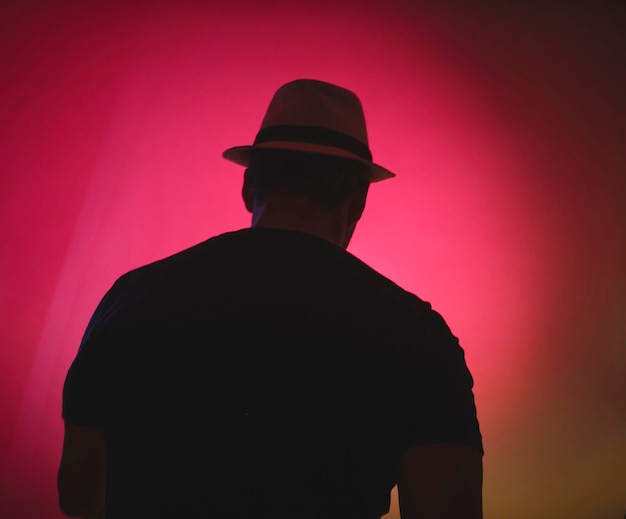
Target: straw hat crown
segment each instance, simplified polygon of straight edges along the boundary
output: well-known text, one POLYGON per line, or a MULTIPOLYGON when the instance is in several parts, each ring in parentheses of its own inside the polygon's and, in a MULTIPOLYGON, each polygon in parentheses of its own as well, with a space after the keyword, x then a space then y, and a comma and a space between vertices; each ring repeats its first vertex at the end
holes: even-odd
POLYGON ((282 149, 344 157, 356 160, 369 165, 372 175, 371 182, 383 180, 395 176, 392 172, 374 163, 370 152, 363 109, 360 101, 354 93, 344 88, 318 80, 300 79, 286 84, 279 88, 273 96, 253 145, 232 147, 223 152, 223 158, 244 166, 249 166, 251 150, 259 148, 282 149))

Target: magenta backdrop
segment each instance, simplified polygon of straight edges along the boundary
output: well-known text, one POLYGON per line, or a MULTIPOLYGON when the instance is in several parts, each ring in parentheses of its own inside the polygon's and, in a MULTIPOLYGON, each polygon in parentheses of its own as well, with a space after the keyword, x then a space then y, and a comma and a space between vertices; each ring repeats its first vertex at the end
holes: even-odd
MULTIPOLYGON (((2 51, 0 180, 1 256, 0 517, 57 518, 55 476, 62 441, 61 386, 86 324, 103 292, 124 272, 221 233, 249 225, 240 197, 241 169, 221 159, 222 149, 252 141, 271 95, 284 81, 316 77, 356 90, 365 107, 374 159, 397 173, 397 179, 372 186, 369 204, 349 250, 441 311, 464 347, 476 381, 476 395, 485 443, 485 518, 620 519, 626 508, 626 196, 625 9, 616 5, 541 7, 437 7, 437 3, 353 1, 231 2, 3 2, 0 14, 2 51)), ((395 496, 390 517, 398 517, 395 496)))

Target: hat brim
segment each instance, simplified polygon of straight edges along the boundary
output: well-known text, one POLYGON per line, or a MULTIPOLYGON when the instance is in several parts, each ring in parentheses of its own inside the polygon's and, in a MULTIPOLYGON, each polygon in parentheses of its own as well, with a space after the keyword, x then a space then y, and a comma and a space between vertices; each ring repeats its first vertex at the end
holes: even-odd
POLYGON ((372 174, 370 182, 376 182, 395 177, 395 174, 383 167, 368 161, 348 151, 330 146, 309 143, 287 142, 268 142, 259 144, 252 146, 240 146, 229 148, 222 153, 223 158, 243 166, 249 166, 251 153, 252 149, 281 149, 341 157, 356 160, 368 166, 372 174))

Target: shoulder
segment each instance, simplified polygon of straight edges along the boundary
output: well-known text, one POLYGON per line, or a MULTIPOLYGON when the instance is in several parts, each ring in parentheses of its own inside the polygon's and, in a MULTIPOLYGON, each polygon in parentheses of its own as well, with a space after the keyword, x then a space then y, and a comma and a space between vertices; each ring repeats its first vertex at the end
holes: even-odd
POLYGON ((234 254, 242 241, 238 236, 243 231, 235 231, 214 236, 202 242, 168 256, 130 270, 119 277, 109 291, 115 294, 129 293, 155 284, 159 284, 169 279, 175 280, 177 276, 187 276, 200 270, 209 271, 212 263, 217 262, 226 250, 231 250, 234 254))
POLYGON ((389 278, 380 272, 374 269, 357 257, 346 251, 342 251, 344 254, 344 261, 357 281, 362 282, 373 296, 383 301, 386 306, 395 313, 400 312, 400 316, 406 317, 412 320, 417 318, 424 319, 430 319, 440 315, 434 312, 430 303, 423 300, 415 294, 405 289, 389 278))

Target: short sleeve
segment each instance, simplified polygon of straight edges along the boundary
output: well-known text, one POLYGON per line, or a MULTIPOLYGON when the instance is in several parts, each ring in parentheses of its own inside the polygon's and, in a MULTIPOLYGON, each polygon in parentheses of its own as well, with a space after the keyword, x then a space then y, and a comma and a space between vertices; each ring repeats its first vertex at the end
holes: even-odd
POLYGON ((415 324, 420 328, 420 343, 411 356, 411 360, 407 365, 405 390, 408 400, 405 404, 408 408, 408 442, 411 446, 433 443, 449 443, 467 445, 484 453, 473 391, 473 379, 466 363, 464 351, 440 314, 432 310, 428 304, 428 310, 421 313, 420 322, 415 324))
POLYGON ((113 318, 118 307, 118 288, 116 283, 107 293, 99 304, 90 320, 81 342, 78 352, 67 373, 63 389, 62 418, 68 423, 79 426, 88 427, 102 427, 104 419, 104 406, 100 370, 103 353, 110 341, 113 318))

